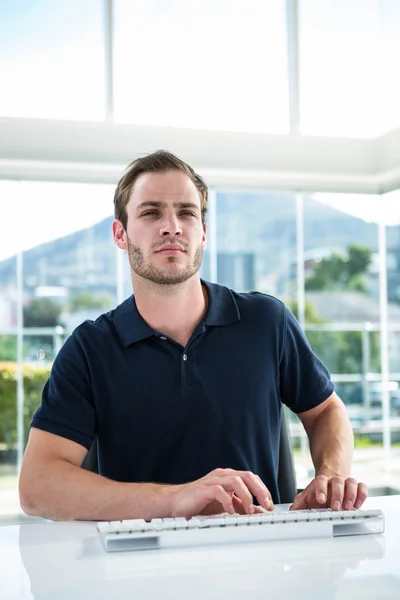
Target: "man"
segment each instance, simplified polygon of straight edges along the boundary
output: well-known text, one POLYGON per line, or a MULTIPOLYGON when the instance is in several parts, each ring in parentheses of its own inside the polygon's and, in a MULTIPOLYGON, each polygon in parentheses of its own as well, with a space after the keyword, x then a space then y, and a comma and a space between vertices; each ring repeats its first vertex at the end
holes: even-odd
POLYGON ((261 293, 239 294, 222 286, 203 282, 198 275, 206 242, 207 186, 191 167, 169 152, 159 151, 133 162, 116 188, 113 234, 117 247, 128 252, 134 295, 114 310, 78 327, 61 348, 43 392, 42 403, 34 416, 20 476, 20 501, 26 513, 54 519, 109 520, 242 512, 272 510, 279 497, 277 478, 279 436, 282 401, 298 414, 308 434, 317 477, 295 498, 292 508, 330 507, 334 509, 360 507, 367 496, 366 486, 349 477, 353 445, 352 431, 344 405, 334 392, 327 370, 313 353, 296 320, 279 300, 261 293), (94 438, 98 444, 100 475, 79 468, 94 438))

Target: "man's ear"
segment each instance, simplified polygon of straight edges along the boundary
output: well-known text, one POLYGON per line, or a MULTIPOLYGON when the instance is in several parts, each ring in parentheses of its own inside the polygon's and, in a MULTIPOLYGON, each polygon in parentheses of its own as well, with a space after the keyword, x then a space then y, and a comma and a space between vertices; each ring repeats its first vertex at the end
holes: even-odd
POLYGON ((203 224, 203 237, 202 235, 203 250, 205 250, 207 246, 207 240, 206 236, 207 232, 207 224, 205 221, 203 224))
POLYGON ((112 224, 112 229, 114 241, 119 248, 123 250, 127 250, 127 238, 126 233, 122 224, 120 220, 115 219, 112 224))

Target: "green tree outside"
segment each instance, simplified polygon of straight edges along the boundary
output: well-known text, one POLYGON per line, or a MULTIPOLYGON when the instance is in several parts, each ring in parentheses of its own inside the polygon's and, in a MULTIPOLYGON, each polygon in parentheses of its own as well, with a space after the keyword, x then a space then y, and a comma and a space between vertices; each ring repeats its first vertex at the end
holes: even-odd
POLYGON ((357 244, 353 244, 348 247, 347 253, 343 254, 334 253, 328 258, 324 258, 314 266, 313 273, 305 280, 305 290, 353 290, 362 292, 366 291, 363 275, 365 275, 372 260, 372 252, 366 247, 357 244))

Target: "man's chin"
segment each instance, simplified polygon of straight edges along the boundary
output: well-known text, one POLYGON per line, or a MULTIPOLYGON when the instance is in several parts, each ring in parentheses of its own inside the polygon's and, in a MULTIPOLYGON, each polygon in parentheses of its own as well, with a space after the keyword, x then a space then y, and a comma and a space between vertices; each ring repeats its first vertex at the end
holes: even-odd
POLYGON ((193 272, 179 272, 172 273, 158 272, 159 273, 152 272, 141 272, 135 271, 136 275, 138 275, 143 279, 151 282, 156 285, 169 286, 178 285, 183 283, 189 279, 196 275, 197 271, 193 272))

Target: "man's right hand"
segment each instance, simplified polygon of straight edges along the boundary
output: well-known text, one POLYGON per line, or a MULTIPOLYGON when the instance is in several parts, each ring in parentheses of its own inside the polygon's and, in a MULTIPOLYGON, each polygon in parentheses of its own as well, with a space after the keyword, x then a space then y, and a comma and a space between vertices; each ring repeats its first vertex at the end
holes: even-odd
POLYGON ((186 484, 171 486, 171 516, 190 518, 195 515, 206 514, 217 514, 225 512, 232 514, 236 513, 247 514, 252 514, 256 512, 264 512, 264 509, 271 511, 274 507, 270 492, 258 476, 249 471, 238 471, 231 469, 216 469, 200 479, 186 484), (253 496, 257 499, 260 506, 253 505, 253 496))

